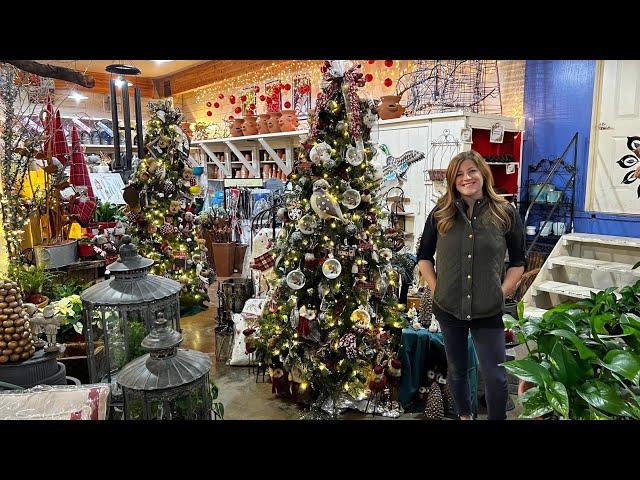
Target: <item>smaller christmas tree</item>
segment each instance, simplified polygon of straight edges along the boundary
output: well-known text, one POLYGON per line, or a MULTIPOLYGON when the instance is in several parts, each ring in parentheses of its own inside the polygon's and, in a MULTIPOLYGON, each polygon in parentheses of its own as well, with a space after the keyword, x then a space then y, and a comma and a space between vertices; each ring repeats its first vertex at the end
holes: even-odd
POLYGON ((201 220, 197 213, 195 198, 200 190, 191 167, 187 163, 190 143, 188 137, 181 128, 182 115, 178 108, 173 108, 170 100, 148 103, 152 117, 147 123, 144 143, 146 155, 142 158, 130 183, 125 189, 124 196, 128 205, 127 216, 134 227, 132 231, 141 254, 156 261, 150 273, 174 279, 183 285, 180 299, 182 308, 202 307, 205 301, 209 300, 208 287, 215 275, 209 266, 203 237, 199 234, 201 220))

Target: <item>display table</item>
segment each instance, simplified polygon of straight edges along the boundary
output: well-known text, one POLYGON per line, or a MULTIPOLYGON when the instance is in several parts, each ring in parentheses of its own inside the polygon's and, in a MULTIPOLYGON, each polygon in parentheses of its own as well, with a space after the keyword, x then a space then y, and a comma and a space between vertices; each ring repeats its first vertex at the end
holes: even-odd
MULTIPOLYGON (((402 375, 400 380, 399 395, 398 399, 403 408, 409 407, 421 386, 426 385, 426 374, 428 369, 434 366, 442 366, 441 370, 446 367, 446 358, 442 333, 433 333, 426 329, 415 330, 411 328, 402 329, 401 346, 399 352, 399 358, 402 363, 402 375)), ((474 346, 470 336, 468 346, 469 356, 469 379, 473 414, 477 415, 477 367, 478 363, 474 346)))

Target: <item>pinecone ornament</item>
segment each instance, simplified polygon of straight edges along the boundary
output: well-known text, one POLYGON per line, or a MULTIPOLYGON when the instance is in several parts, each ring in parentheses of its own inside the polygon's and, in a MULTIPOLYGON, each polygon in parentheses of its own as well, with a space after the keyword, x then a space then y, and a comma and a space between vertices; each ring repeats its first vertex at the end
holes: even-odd
POLYGON ((439 386, 436 382, 433 382, 429 388, 427 392, 427 399, 425 409, 425 415, 426 419, 431 420, 441 420, 444 416, 444 407, 442 393, 439 386))
POLYGON ((34 339, 28 319, 27 311, 23 308, 22 293, 15 282, 8 280, 0 280, 0 364, 11 362, 19 362, 29 359, 35 352, 34 339))
POLYGON ((448 383, 440 384, 442 394, 444 410, 445 414, 447 414, 454 411, 454 406, 453 399, 448 383))
POLYGON ((175 187, 174 183, 168 180, 166 180, 163 185, 163 186, 165 193, 169 194, 174 192, 175 191, 175 187))
POLYGON ((422 325, 428 325, 431 321, 432 316, 433 296, 431 291, 429 287, 427 286, 424 291, 423 295, 422 295, 420 300, 419 315, 419 320, 422 325))

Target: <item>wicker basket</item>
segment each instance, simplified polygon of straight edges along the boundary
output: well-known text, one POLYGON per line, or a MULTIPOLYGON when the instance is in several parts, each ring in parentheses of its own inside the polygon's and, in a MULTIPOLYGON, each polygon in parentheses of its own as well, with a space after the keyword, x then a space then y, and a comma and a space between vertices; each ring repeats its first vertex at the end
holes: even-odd
POLYGON ((446 174, 447 170, 445 169, 430 169, 428 170, 429 178, 431 181, 445 181, 446 179, 446 174))

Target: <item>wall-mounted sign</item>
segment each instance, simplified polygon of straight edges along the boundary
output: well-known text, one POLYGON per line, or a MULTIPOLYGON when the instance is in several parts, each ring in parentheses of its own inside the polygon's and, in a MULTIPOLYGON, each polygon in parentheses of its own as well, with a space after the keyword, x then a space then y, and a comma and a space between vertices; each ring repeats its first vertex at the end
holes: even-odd
POLYGON ((467 143, 472 143, 472 128, 466 127, 461 129, 461 141, 467 143))
POLYGON ((505 126, 500 123, 496 123, 492 125, 490 133, 490 143, 503 143, 504 135, 504 127, 505 126))

